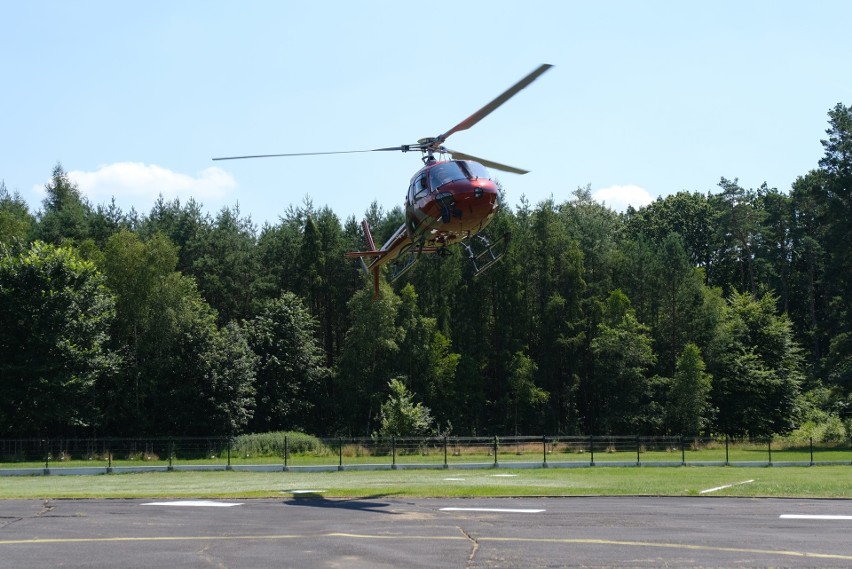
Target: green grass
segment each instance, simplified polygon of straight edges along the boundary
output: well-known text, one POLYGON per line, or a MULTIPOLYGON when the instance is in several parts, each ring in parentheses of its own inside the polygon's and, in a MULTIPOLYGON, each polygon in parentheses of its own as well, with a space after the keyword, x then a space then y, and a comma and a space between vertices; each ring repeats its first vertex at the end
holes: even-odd
POLYGON ((711 496, 753 496, 831 498, 852 498, 852 466, 777 467, 688 467, 609 467, 601 468, 477 469, 403 470, 323 472, 314 473, 292 472, 269 473, 230 471, 204 472, 159 472, 127 474, 24 476, 4 476, 0 485, 0 499, 119 498, 210 498, 293 497, 292 489, 322 490, 321 497, 461 497, 615 495, 696 496, 703 490, 753 480, 746 484, 741 484, 707 494, 711 496))

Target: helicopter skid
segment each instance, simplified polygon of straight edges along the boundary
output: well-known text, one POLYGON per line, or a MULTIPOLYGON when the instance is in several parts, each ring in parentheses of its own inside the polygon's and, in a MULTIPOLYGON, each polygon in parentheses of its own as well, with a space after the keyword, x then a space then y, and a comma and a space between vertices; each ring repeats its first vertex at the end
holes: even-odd
POLYGON ((480 234, 475 235, 471 238, 461 243, 471 263, 474 277, 479 276, 499 261, 506 253, 511 236, 508 232, 492 243, 484 236, 480 234))

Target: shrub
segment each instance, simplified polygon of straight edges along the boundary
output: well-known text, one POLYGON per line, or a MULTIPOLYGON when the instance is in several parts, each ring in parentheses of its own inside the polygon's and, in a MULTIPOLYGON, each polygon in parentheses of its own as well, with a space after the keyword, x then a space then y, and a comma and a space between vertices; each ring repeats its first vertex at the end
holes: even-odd
POLYGON ((842 420, 837 415, 829 415, 823 420, 818 422, 814 421, 806 421, 786 438, 791 441, 802 442, 806 442, 812 438, 815 443, 834 443, 844 441, 848 436, 847 429, 842 420))
POLYGON ((232 452, 240 456, 251 457, 282 457, 285 449, 285 437, 289 454, 301 454, 310 453, 320 456, 329 455, 329 450, 317 437, 303 433, 276 431, 277 432, 258 433, 241 435, 235 438, 232 444, 232 452))

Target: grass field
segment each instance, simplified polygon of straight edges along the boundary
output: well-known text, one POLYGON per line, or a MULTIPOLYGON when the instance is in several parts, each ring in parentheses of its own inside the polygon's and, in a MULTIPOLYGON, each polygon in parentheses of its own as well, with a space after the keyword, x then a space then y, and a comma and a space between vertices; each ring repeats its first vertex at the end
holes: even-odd
POLYGON ((306 494, 316 497, 456 497, 523 496, 634 495, 670 496, 753 496, 825 498, 852 498, 852 466, 774 467, 642 467, 499 469, 490 468, 471 470, 463 469, 303 472, 244 472, 238 471, 192 472, 183 471, 122 474, 42 476, 4 476, 0 485, 0 499, 123 498, 228 498, 276 497, 289 498, 307 495, 293 490, 311 490, 306 494))

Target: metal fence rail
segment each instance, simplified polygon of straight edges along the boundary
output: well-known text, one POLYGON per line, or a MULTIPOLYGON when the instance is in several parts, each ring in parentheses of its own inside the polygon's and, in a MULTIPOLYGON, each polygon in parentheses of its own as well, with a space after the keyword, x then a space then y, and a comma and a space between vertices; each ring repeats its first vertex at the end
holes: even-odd
POLYGON ((235 444, 236 439, 228 437, 66 438, 42 439, 0 439, 0 474, 69 474, 163 470, 332 470, 434 468, 643 466, 728 465, 789 465, 852 464, 852 441, 815 445, 812 440, 797 443, 777 438, 742 440, 722 438, 649 437, 641 436, 572 436, 321 438, 311 446, 300 444, 291 449, 288 437, 284 436, 278 445, 258 450, 235 444))

